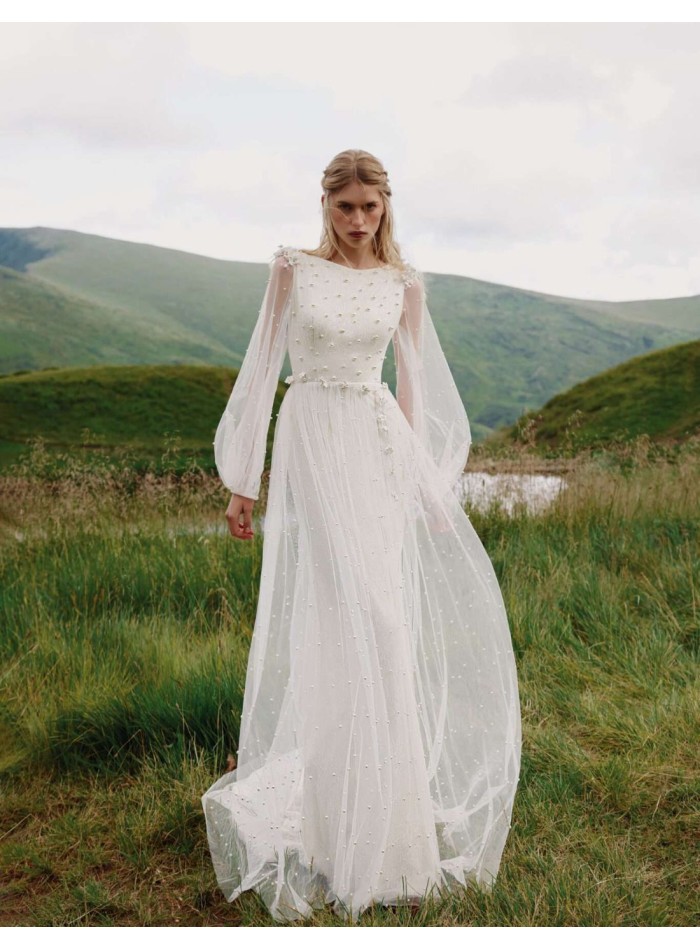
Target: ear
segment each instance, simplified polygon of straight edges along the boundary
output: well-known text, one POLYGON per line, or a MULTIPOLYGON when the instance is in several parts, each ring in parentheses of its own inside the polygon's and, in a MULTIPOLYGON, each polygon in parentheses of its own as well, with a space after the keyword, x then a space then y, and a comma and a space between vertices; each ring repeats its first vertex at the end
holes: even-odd
POLYGON ((321 198, 321 202, 322 206, 324 205, 325 201, 325 195, 322 195, 321 198))

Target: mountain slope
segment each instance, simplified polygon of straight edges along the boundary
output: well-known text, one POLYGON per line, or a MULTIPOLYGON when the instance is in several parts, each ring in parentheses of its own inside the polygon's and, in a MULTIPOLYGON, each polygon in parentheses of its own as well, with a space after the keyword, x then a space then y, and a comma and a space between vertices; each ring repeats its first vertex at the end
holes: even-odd
POLYGON ((678 441, 700 433, 700 341, 694 341, 635 358, 591 378, 548 401, 540 410, 525 415, 513 426, 495 436, 493 440, 514 439, 518 430, 532 419, 536 419, 536 444, 552 448, 560 447, 566 439, 569 426, 577 447, 592 447, 617 439, 628 440, 647 433, 654 441, 678 441))
MULTIPOLYGON (((3 273, 19 274, 10 293, 9 280, 0 280, 0 372, 53 366, 149 363, 193 363, 239 366, 257 316, 268 273, 267 264, 220 261, 193 254, 69 231, 34 228, 0 230, 0 263, 3 273)), ((700 336, 700 297, 623 303, 573 300, 452 275, 426 274, 428 301, 449 362, 466 405, 475 437, 482 437, 573 384, 635 355, 700 336)), ((392 350, 389 346, 384 376, 393 386, 392 350)), ((292 370, 287 357, 281 375, 292 370)))

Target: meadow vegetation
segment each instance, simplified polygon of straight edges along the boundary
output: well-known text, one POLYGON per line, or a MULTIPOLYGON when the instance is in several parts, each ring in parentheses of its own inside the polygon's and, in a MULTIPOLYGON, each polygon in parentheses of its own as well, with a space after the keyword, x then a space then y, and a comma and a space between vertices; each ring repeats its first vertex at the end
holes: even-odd
MULTIPOLYGON (((235 751, 262 556, 260 529, 252 543, 235 542, 227 533, 223 516, 229 493, 195 461, 183 468, 180 449, 166 452, 155 469, 135 470, 127 458, 48 453, 38 440, 29 453, 2 473, 0 497, 0 923, 42 925, 274 925, 253 892, 228 905, 217 889, 208 853, 200 797, 235 751)), ((510 617, 519 678, 523 728, 522 768, 511 832, 492 894, 471 890, 426 904, 417 917, 375 909, 361 916, 360 925, 691 926, 700 922, 696 851, 700 798, 697 740, 700 722, 698 662, 700 607, 700 439, 664 448, 643 437, 592 453, 561 452, 567 487, 545 513, 507 516, 499 506, 469 514, 494 564, 510 617)), ((543 465, 528 445, 511 445, 492 456, 475 446, 470 466, 528 471, 543 465)), ((316 914, 306 925, 341 925, 330 911, 316 914)), ((265 510, 265 483, 256 514, 265 510)))

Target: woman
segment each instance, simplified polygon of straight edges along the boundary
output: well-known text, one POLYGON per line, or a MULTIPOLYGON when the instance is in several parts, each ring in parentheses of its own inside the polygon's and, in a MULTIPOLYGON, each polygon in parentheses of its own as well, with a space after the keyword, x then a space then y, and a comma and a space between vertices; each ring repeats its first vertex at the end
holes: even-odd
POLYGON ((230 901, 249 888, 257 891, 276 920, 297 919, 326 904, 354 920, 371 904, 415 903, 425 896, 471 883, 489 889, 495 879, 508 832, 520 765, 521 725, 516 671, 507 616, 491 563, 453 489, 465 466, 470 444, 469 421, 433 326, 422 276, 402 259, 393 234, 391 191, 382 163, 365 151, 349 150, 336 155, 322 176, 322 242, 313 251, 281 246, 273 257, 268 285, 252 338, 214 441, 219 477, 233 493, 226 515, 233 537, 250 540, 275 389, 287 349, 293 370, 276 423, 266 516, 259 598, 250 650, 236 769, 220 778, 203 796, 211 854, 221 889, 230 901), (396 363, 396 397, 381 380, 382 364, 391 339, 396 363))

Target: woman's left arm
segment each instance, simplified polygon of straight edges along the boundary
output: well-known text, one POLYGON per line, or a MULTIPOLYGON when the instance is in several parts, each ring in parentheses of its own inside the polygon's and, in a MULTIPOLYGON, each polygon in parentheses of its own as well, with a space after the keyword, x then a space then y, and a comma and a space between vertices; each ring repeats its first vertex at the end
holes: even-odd
POLYGON ((405 277, 404 299, 401 317, 393 337, 393 343, 396 367, 396 399, 405 416, 449 486, 453 486, 465 468, 471 443, 471 435, 467 412, 444 354, 427 304, 424 280, 417 270, 410 267, 405 277))

